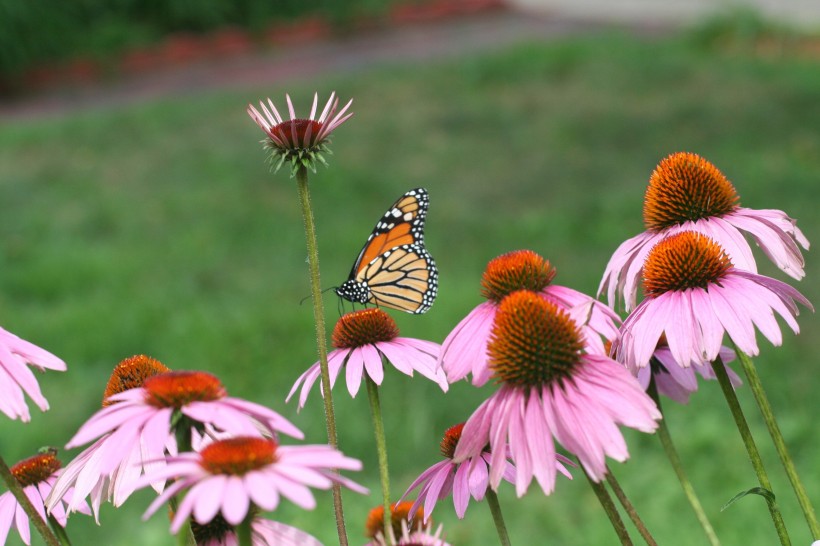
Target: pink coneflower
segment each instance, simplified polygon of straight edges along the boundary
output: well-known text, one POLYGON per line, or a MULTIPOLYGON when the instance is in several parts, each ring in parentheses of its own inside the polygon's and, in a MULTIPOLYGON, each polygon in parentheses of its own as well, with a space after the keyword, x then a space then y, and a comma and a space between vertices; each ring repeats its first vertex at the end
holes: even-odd
MULTIPOLYGON (((484 450, 478 455, 469 458, 460 463, 454 463, 452 459, 463 430, 464 423, 448 428, 440 445, 441 452, 445 459, 435 464, 423 472, 408 488, 400 500, 404 500, 414 488, 420 487, 418 495, 409 513, 415 513, 423 507, 425 522, 431 515, 437 502, 452 494, 456 513, 461 520, 464 516, 471 496, 477 501, 483 500, 489 486, 489 475, 490 451, 484 450)), ((572 480, 572 476, 562 463, 574 465, 565 457, 557 453, 555 462, 557 470, 572 480)), ((515 467, 508 461, 501 478, 510 483, 515 483, 515 467)))
POLYGON ((452 330, 443 343, 439 363, 444 370, 450 383, 460 380, 472 373, 472 383, 476 386, 484 385, 493 374, 488 366, 487 347, 492 326, 501 301, 510 293, 520 290, 529 290, 537 293, 571 314, 580 325, 586 350, 590 352, 606 354, 601 336, 607 339, 615 339, 618 331, 616 324, 619 320, 616 314, 605 305, 584 294, 567 287, 551 284, 556 272, 549 262, 533 251, 519 250, 502 255, 490 261, 482 277, 482 295, 488 300, 476 307, 452 330))
POLYGON ((523 495, 534 476, 546 495, 554 490, 556 471, 556 454, 552 436, 568 451, 576 455, 590 478, 597 482, 606 475, 605 456, 624 462, 629 456, 626 444, 618 428, 619 424, 647 432, 654 432, 661 415, 654 403, 626 369, 605 355, 586 352, 580 327, 567 311, 533 292, 524 290, 510 294, 500 303, 487 348, 489 369, 501 387, 476 410, 466 423, 452 461, 460 463, 483 452, 488 444, 490 449, 490 486, 496 490, 507 467, 508 454, 516 468, 515 484, 518 496, 523 495))
MULTIPOLYGON (((667 345, 661 344, 654 353, 649 366, 640 367, 632 370, 636 375, 638 381, 645 390, 649 387, 650 380, 653 376, 658 393, 682 404, 687 404, 691 394, 698 390, 698 376, 708 380, 716 380, 713 368, 709 365, 693 363, 685 367, 677 365, 667 345)), ((735 389, 742 384, 740 377, 726 364, 735 359, 736 355, 733 350, 722 346, 719 355, 732 385, 735 389)))
MULTIPOLYGON (((11 473, 23 488, 24 493, 44 521, 48 521, 46 515, 44 500, 49 494, 55 482, 61 471, 61 463, 56 457, 56 450, 49 450, 19 462, 10 468, 11 473)), ((15 526, 23 542, 27 545, 31 545, 31 536, 29 524, 29 517, 10 491, 0 495, 0 544, 5 544, 10 528, 15 526)), ((50 513, 60 526, 66 527, 68 513, 63 502, 54 506, 50 513)), ((90 511, 87 503, 82 503, 76 509, 80 512, 90 516, 90 511)), ((65 494, 65 502, 71 499, 73 492, 70 488, 65 494)))
POLYGON ((425 517, 421 509, 415 507, 413 502, 407 501, 393 503, 390 506, 390 522, 391 528, 385 531, 384 505, 377 506, 369 511, 365 524, 365 536, 371 539, 373 539, 364 546, 379 546, 384 543, 385 537, 394 537, 402 535, 404 526, 408 526, 411 521, 421 522, 425 517))
POLYGON ((800 330, 795 318, 798 314, 796 301, 813 310, 809 301, 791 286, 779 281, 735 268, 721 246, 703 234, 687 231, 670 236, 658 243, 648 255, 643 268, 645 298, 624 322, 621 337, 612 345, 618 360, 634 367, 646 367, 664 333, 672 357, 679 366, 685 367, 693 364, 708 364, 719 356, 724 333, 728 335, 741 351, 749 355, 759 354, 754 326, 775 345, 781 345, 782 334, 774 314, 778 313, 796 334, 800 330))
POLYGON ((315 172, 317 162, 327 164, 322 154, 328 152, 329 138, 332 132, 353 115, 352 113, 345 114, 352 103, 352 99, 337 113, 338 102, 334 91, 331 95, 319 117, 315 118, 318 102, 318 94, 315 94, 310 114, 307 119, 297 117, 289 95, 285 95, 290 119, 286 121, 279 113, 270 98, 266 104, 260 101, 261 113, 253 105, 248 105, 247 111, 250 116, 266 134, 265 146, 272 152, 272 158, 277 158, 276 171, 286 162, 291 163, 292 173, 302 166, 306 166, 315 172))
POLYGON ((617 291, 622 294, 627 312, 635 307, 637 289, 644 261, 652 248, 665 237, 683 231, 694 231, 706 235, 722 246, 736 268, 757 273, 756 263, 745 234, 751 235, 757 244, 774 263, 787 274, 798 280, 804 276, 804 260, 798 244, 805 249, 809 249, 809 242, 792 219, 782 211, 773 209, 759 210, 740 207, 737 193, 730 181, 710 162, 693 153, 675 153, 662 160, 651 175, 645 197, 643 214, 646 231, 622 243, 610 259, 598 290, 599 295, 606 290, 609 304, 615 306, 617 291))
POLYGON ((272 439, 242 436, 213 442, 204 447, 199 453, 188 452, 166 458, 166 467, 147 474, 140 481, 141 487, 159 480, 175 480, 148 508, 144 517, 149 517, 164 503, 184 489, 188 489, 178 506, 172 521, 171 530, 176 534, 189 517, 200 524, 208 523, 219 513, 229 525, 237 525, 243 521, 253 506, 266 511, 275 510, 282 496, 304 509, 314 509, 316 502, 310 488, 330 489, 334 481, 360 493, 368 493, 366 489, 336 473, 335 469, 361 470, 361 462, 345 456, 340 452, 327 445, 282 446, 272 439))
MULTIPOLYGON (((74 492, 70 500, 66 500, 68 510, 72 511, 84 505, 86 497, 90 496, 91 505, 95 518, 99 524, 99 509, 102 501, 110 501, 118 507, 131 495, 142 472, 162 464, 165 451, 176 452, 176 442, 172 439, 163 444, 150 439, 151 430, 142 429, 139 440, 128 443, 127 452, 122 452, 121 434, 106 433, 72 460, 64 469, 54 485, 46 503, 48 509, 59 505, 67 491, 73 488, 74 492)), ((108 399, 116 394, 142 386, 147 378, 170 371, 165 365, 153 358, 143 355, 135 355, 118 363, 111 375, 104 391, 102 406, 108 407, 115 403, 108 399)), ((152 484, 158 493, 162 490, 164 482, 152 484)))
MULTIPOLYGON (((253 546, 323 546, 316 538, 303 531, 280 522, 254 517, 251 523, 251 538, 253 546)), ((217 514, 211 521, 205 524, 201 524, 191 521, 191 527, 197 546, 239 546, 238 538, 234 526, 229 524, 221 515, 217 514)))
POLYGON ((380 532, 368 546, 451 546, 442 537, 442 525, 439 525, 437 529, 433 532, 432 525, 425 526, 418 523, 412 525, 406 520, 402 520, 401 525, 401 534, 396 534, 392 528, 388 530, 387 536, 383 536, 380 532))
POLYGON ((28 407, 25 401, 24 391, 43 412, 49 409, 49 404, 41 392, 37 380, 27 364, 41 371, 47 369, 66 371, 66 364, 59 358, 39 347, 20 338, 0 327, 0 411, 12 419, 20 418, 24 422, 30 421, 30 415, 28 407))
MULTIPOLYGON (((446 393, 448 386, 446 378, 436 363, 440 346, 432 342, 410 338, 398 337, 399 331, 394 320, 385 312, 377 308, 368 308, 343 315, 336 324, 332 336, 332 344, 336 349, 328 355, 331 388, 344 366, 347 386, 351 396, 355 397, 365 374, 379 386, 384 377, 383 357, 399 371, 412 377, 415 371, 437 383, 446 393)), ((309 391, 321 374, 318 361, 298 378, 288 395, 288 401, 302 384, 299 400, 299 408, 304 407, 309 391)))

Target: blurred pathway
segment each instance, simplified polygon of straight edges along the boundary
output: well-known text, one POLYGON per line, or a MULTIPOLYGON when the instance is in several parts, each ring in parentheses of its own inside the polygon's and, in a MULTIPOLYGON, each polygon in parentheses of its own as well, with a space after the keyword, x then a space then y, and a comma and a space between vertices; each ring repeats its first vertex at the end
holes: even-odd
POLYGON ((399 61, 421 62, 444 59, 533 39, 554 39, 571 34, 593 31, 602 24, 552 14, 499 9, 495 11, 452 19, 365 31, 348 37, 334 38, 314 43, 256 52, 251 54, 161 70, 140 76, 132 76, 85 87, 49 91, 37 96, 19 98, 12 102, 0 102, 0 121, 50 118, 65 112, 126 104, 164 96, 183 96, 220 89, 240 89, 249 87, 279 84, 294 79, 309 78, 320 73, 365 70, 377 64, 399 61))

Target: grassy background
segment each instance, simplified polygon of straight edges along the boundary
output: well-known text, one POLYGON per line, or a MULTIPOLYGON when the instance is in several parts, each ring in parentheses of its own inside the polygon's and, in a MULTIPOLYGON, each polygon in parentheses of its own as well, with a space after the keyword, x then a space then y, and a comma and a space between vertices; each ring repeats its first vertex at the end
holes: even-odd
MULTIPOLYGON (((39 381, 53 408, 25 425, 0 418, 0 451, 12 463, 46 444, 63 445, 97 407, 110 370, 121 359, 136 353, 150 354, 175 369, 204 369, 220 375, 231 394, 266 404, 292 418, 312 443, 325 440, 321 403, 315 392, 300 415, 283 399, 292 382, 315 358, 307 280, 303 236, 294 183, 283 173, 271 177, 258 142, 262 135, 244 113, 245 103, 290 92, 304 108, 313 89, 355 98, 355 117, 336 133, 331 167, 311 178, 325 287, 341 284, 372 225, 398 194, 422 184, 432 198, 426 240, 442 271, 439 299, 427 316, 396 316, 403 335, 440 341, 479 300, 478 283, 486 261, 505 251, 528 247, 550 259, 558 269, 556 282, 593 294, 609 256, 621 241, 641 230, 641 200, 650 171, 664 155, 685 149, 713 160, 736 185, 744 206, 787 210, 813 242, 820 240, 817 206, 820 201, 820 72, 815 61, 778 52, 761 56, 744 47, 711 47, 694 34, 651 41, 610 33, 524 46, 438 65, 389 65, 350 75, 332 75, 288 86, 164 100, 0 127, 0 305, 2 326, 66 359, 69 373, 47 373, 39 381)), ((693 481, 725 544, 774 544, 776 539, 761 497, 750 497, 720 513, 720 505, 756 482, 716 385, 707 383, 686 408, 667 403, 667 417, 693 481)), ((444 428, 465 419, 491 390, 456 384, 446 396, 427 380, 388 373, 383 395, 394 494, 400 494, 417 473, 439 459, 437 443, 444 428)), ((804 335, 786 335, 782 349, 763 341, 758 363, 786 437, 814 501, 820 502, 815 392, 820 389, 815 360, 820 349, 819 320, 808 311, 800 317, 804 335)), ((507 486, 500 494, 514 544, 611 545, 616 539, 581 475, 572 482, 560 479, 556 493, 546 499, 535 485, 518 501, 507 486)), ((626 432, 633 458, 613 470, 661 544, 703 544, 702 536, 654 437, 626 432)), ((370 421, 364 393, 352 401, 341 384, 334 390, 342 450, 365 461, 366 470, 354 477, 375 492, 369 497, 345 494, 351 541, 358 544, 367 510, 380 501, 370 421)), ((117 510, 105 505, 99 529, 89 518, 73 517, 69 529, 77 544, 171 544, 162 515, 141 524, 139 516, 153 496, 143 491, 117 510)), ((497 544, 486 506, 472 505, 461 523, 446 500, 435 512, 453 545, 497 544)), ((811 540, 744 388, 739 392, 757 434, 796 545, 811 540)), ((307 513, 284 503, 275 518, 305 528, 330 545, 336 541, 329 494, 319 493, 320 507, 307 513)), ((810 253, 802 292, 819 302, 816 253, 810 253)), ((335 296, 326 295, 327 323, 338 318, 335 296)), ((785 278, 766 264, 763 272, 785 278)))

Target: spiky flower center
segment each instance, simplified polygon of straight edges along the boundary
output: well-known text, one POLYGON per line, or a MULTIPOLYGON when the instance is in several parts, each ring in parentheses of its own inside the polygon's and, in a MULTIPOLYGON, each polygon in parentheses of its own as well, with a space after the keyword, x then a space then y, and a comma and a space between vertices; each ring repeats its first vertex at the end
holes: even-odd
POLYGON ((211 443, 200 451, 202 467, 212 474, 223 474, 241 476, 251 471, 262 468, 275 462, 277 443, 270 439, 254 437, 235 437, 211 443))
POLYGON ((670 155, 659 163, 651 176, 645 196, 643 212, 645 226, 648 230, 657 231, 689 221, 722 216, 735 210, 738 206, 739 197, 730 181, 710 162, 695 154, 681 152, 670 155))
POLYGON ((717 283, 733 265, 720 245, 700 233, 685 231, 661 240, 648 254, 643 269, 644 291, 647 297, 656 297, 668 291, 682 291, 693 288, 707 288, 711 284, 717 283))
POLYGON ((482 277, 481 284, 481 292, 483 297, 496 303, 500 303, 508 294, 518 290, 528 290, 539 292, 546 288, 555 276, 555 269, 551 267, 550 262, 531 250, 517 250, 497 257, 489 262, 482 277))
POLYGON ((332 343, 334 348, 354 348, 369 344, 392 341, 398 336, 399 330, 394 320, 385 312, 377 308, 368 308, 343 315, 336 324, 332 336, 332 343))
MULTIPOLYGON (((391 512, 391 526, 393 530, 394 536, 401 536, 402 532, 402 521, 410 521, 411 518, 410 513, 413 503, 411 500, 398 503, 394 503, 390 506, 391 512)), ((380 505, 372 509, 369 513, 366 521, 366 525, 365 533, 367 537, 374 538, 380 533, 385 537, 384 526, 384 506, 380 505)), ((412 519, 415 521, 423 521, 424 514, 422 507, 419 507, 412 519)), ((428 519, 428 522, 432 523, 432 519, 428 519)))
POLYGON ((209 402, 223 398, 228 394, 218 378, 209 373, 198 371, 175 371, 149 377, 144 381, 143 386, 146 392, 146 403, 159 408, 173 408, 178 409, 187 404, 197 401, 209 402))
POLYGON ((465 423, 461 423, 448 428, 440 444, 440 450, 443 456, 452 460, 457 444, 461 437, 462 432, 465 423))
POLYGON ((41 453, 33 456, 19 462, 12 466, 10 470, 12 474, 20 484, 21 486, 25 487, 43 482, 61 468, 61 463, 56 457, 57 450, 53 449, 49 449, 41 453))
POLYGON ((556 380, 569 377, 580 361, 580 354, 583 348, 582 336, 577 325, 566 312, 536 293, 523 290, 509 295, 501 302, 492 327, 487 352, 489 366, 498 380, 519 387, 535 387, 548 384, 556 380))
POLYGON ((197 544, 205 544, 216 543, 220 544, 225 543, 225 537, 230 533, 234 532, 234 527, 227 522, 221 514, 217 513, 208 523, 202 524, 198 523, 194 518, 190 518, 190 525, 197 544))
MULTIPOLYGON (((317 144, 317 137, 323 125, 321 122, 309 119, 295 119, 282 122, 271 128, 271 132, 280 137, 283 142, 287 144, 289 149, 309 149, 313 147, 317 144)), ((275 148, 280 146, 274 144, 275 148)))
POLYGON ((169 372, 171 370, 157 360, 145 355, 135 355, 121 361, 114 369, 105 389, 102 403, 103 407, 113 404, 113 401, 108 401, 109 397, 133 388, 142 387, 145 380, 150 377, 160 374, 169 372))

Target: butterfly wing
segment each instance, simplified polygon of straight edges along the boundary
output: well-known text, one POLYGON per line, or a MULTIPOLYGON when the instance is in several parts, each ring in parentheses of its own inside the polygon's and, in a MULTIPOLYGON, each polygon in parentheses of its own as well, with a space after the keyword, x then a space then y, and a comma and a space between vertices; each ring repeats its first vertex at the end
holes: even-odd
POLYGON ((407 192, 394 203, 377 223, 353 265, 348 280, 335 290, 338 295, 351 301, 389 307, 412 313, 423 313, 429 309, 436 295, 438 273, 433 259, 423 246, 423 230, 429 203, 427 191, 423 188, 417 188, 407 192))

